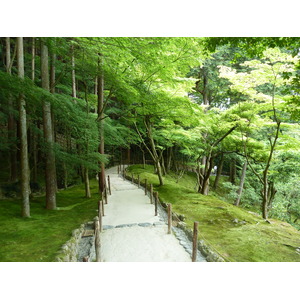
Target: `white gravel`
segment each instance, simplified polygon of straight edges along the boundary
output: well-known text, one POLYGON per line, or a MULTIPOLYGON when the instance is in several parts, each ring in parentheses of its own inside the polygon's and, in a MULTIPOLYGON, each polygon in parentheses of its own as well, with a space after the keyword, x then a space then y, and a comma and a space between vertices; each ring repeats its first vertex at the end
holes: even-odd
POLYGON ((103 218, 103 225, 110 225, 115 226, 127 224, 136 224, 130 227, 113 228, 104 230, 101 234, 101 260, 104 262, 166 262, 190 262, 191 258, 173 234, 167 234, 167 225, 160 222, 159 215, 154 217, 154 205, 150 203, 149 197, 145 195, 143 188, 138 189, 137 186, 123 180, 117 173, 117 166, 107 170, 106 175, 110 176, 112 195, 109 195, 108 202, 104 207, 105 215, 103 218), (138 226, 138 224, 142 225, 148 223, 146 227, 142 226, 138 226), (163 225, 152 225, 161 223, 163 225))

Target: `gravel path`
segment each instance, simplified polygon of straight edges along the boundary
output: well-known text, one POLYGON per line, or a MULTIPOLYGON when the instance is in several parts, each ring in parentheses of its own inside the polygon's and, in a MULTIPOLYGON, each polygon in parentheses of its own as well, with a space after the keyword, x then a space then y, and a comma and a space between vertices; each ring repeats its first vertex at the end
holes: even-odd
MULTIPOLYGON (((160 206, 158 210, 158 216, 154 216, 154 205, 150 203, 149 197, 145 195, 144 188, 139 188, 134 184, 122 178, 117 172, 117 166, 106 170, 106 175, 110 175, 111 189, 112 195, 108 195, 108 204, 104 205, 103 230, 101 234, 101 261, 106 262, 191 262, 192 244, 181 229, 173 227, 171 234, 167 234, 167 217, 165 212, 160 206)), ((82 261, 81 257, 87 254, 91 241, 86 238, 82 238, 81 246, 81 254, 78 261, 82 261)), ((198 250, 197 257, 197 261, 206 261, 198 250)))

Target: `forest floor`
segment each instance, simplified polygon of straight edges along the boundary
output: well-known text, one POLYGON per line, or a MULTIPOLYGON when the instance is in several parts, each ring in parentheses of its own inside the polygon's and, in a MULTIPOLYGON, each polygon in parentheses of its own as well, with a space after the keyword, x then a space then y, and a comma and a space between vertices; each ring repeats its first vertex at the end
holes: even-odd
MULTIPOLYGON (((182 237, 178 239, 173 232, 167 235, 167 225, 161 208, 155 217, 155 212, 154 205, 150 203, 150 198, 145 193, 143 188, 139 188, 119 175, 115 166, 106 171, 110 178, 112 194, 108 196, 108 204, 104 205, 105 213, 103 220, 103 226, 104 230, 101 234, 101 261, 106 262, 163 262, 167 261, 180 262, 191 262, 191 251, 187 245, 187 241, 183 241, 182 237)), ((198 251, 197 261, 206 261, 198 251)))

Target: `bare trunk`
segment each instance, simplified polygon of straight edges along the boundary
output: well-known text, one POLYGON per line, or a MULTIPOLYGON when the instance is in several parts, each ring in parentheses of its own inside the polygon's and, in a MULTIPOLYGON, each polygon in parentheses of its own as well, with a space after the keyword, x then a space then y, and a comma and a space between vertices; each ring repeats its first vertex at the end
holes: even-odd
POLYGON ((76 91, 76 84, 75 67, 75 62, 74 51, 74 47, 72 44, 71 49, 71 53, 72 57, 71 55, 72 72, 72 96, 73 98, 77 98, 76 91))
POLYGON ((159 181, 160 185, 161 186, 165 185, 164 184, 162 172, 162 169, 159 161, 158 159, 155 163, 156 168, 159 181))
POLYGON ((209 182, 210 176, 213 166, 213 161, 211 155, 209 155, 209 156, 206 160, 205 169, 204 167, 203 181, 201 190, 201 194, 206 195, 208 195, 209 191, 209 182))
POLYGON ((55 68, 56 60, 56 54, 54 53, 52 53, 51 56, 50 74, 50 91, 51 93, 55 93, 55 81, 56 75, 55 77, 56 67, 55 68))
POLYGON ((156 149, 152 134, 152 126, 149 120, 146 120, 145 125, 146 123, 147 129, 147 134, 150 141, 150 143, 152 151, 151 153, 154 160, 154 162, 160 185, 161 186, 165 185, 164 184, 162 170, 160 163, 160 159, 156 149))
POLYGON ((89 179, 89 172, 88 168, 85 167, 84 170, 84 175, 85 191, 85 197, 87 198, 91 198, 90 186, 89 179))
POLYGON ((236 162, 234 158, 232 161, 231 159, 230 166, 230 182, 233 184, 235 184, 236 180, 236 162))
MULTIPOLYGON (((10 176, 9 181, 14 182, 16 182, 18 177, 17 170, 17 153, 15 145, 14 146, 16 139, 16 122, 13 115, 12 110, 13 112, 13 101, 11 95, 9 95, 8 102, 9 111, 8 118, 8 137, 9 143, 13 146, 10 146, 10 160, 9 158, 10 164, 10 176)), ((6 39, 6 65, 7 73, 11 75, 11 56, 10 43, 10 39, 8 36, 6 39)))
POLYGON ((33 176, 32 178, 33 182, 37 182, 38 172, 38 162, 37 145, 37 137, 35 132, 32 132, 32 145, 33 163, 33 176))
MULTIPOLYGON (((99 128, 99 138, 100 136, 99 152, 100 154, 104 154, 104 114, 103 110, 104 100, 104 79, 103 75, 101 71, 98 77, 98 108, 99 128)), ((100 165, 100 171, 98 175, 99 177, 99 193, 101 193, 104 191, 105 187, 106 178, 105 177, 105 166, 103 162, 101 162, 100 165)))
POLYGON ((171 168, 171 165, 173 153, 173 147, 170 147, 167 153, 168 153, 167 162, 166 171, 168 174, 171 168))
POLYGON ((246 174, 247 166, 247 161, 245 161, 243 165, 242 173, 241 175, 239 189, 237 193, 237 198, 234 205, 237 206, 239 206, 241 197, 242 195, 244 183, 246 174))
POLYGON ((224 155, 222 152, 220 162, 217 169, 217 172, 213 187, 215 189, 217 189, 220 178, 222 173, 224 160, 224 155))
MULTIPOLYGON (((55 156, 53 148, 54 143, 53 134, 51 111, 51 105, 49 101, 44 101, 43 106, 43 120, 44 136, 46 144, 45 160, 45 170, 46 192, 46 209, 56 209, 56 177, 55 156)), ((43 88, 49 91, 49 81, 48 58, 48 47, 42 43, 41 48, 41 70, 42 88, 43 88)))
POLYGON ((147 168, 146 167, 145 153, 146 152, 142 151, 143 161, 143 169, 147 168))
POLYGON ((34 83, 35 77, 35 39, 33 36, 32 41, 32 51, 31 66, 31 79, 34 83))
POLYGON ((68 172, 65 162, 62 163, 64 178, 64 189, 67 189, 68 185, 68 172))
MULTIPOLYGON (((29 201, 30 189, 30 172, 28 158, 27 128, 26 113, 26 103, 23 95, 21 94, 19 97, 19 111, 20 145, 20 155, 21 177, 21 186, 22 208, 22 217, 30 217, 30 205, 29 201)), ((23 37, 17 37, 17 59, 18 73, 18 77, 24 79, 24 65, 23 42, 23 37)))

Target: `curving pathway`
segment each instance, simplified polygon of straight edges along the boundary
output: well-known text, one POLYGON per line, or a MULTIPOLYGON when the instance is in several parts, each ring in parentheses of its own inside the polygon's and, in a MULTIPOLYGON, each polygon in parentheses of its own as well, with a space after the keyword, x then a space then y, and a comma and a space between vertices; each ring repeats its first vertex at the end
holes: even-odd
MULTIPOLYGON (((173 233, 167 235, 167 225, 164 221, 163 212, 159 212, 158 216, 154 216, 154 205, 150 203, 150 198, 146 196, 143 188, 139 188, 135 185, 119 176, 117 172, 117 167, 112 167, 106 171, 106 175, 110 175, 111 189, 112 195, 108 195, 108 204, 104 205, 103 230, 101 234, 101 261, 108 262, 191 262, 191 256, 186 245, 186 241, 178 240, 173 233)), ((198 251, 198 261, 205 261, 205 260, 198 251)))

